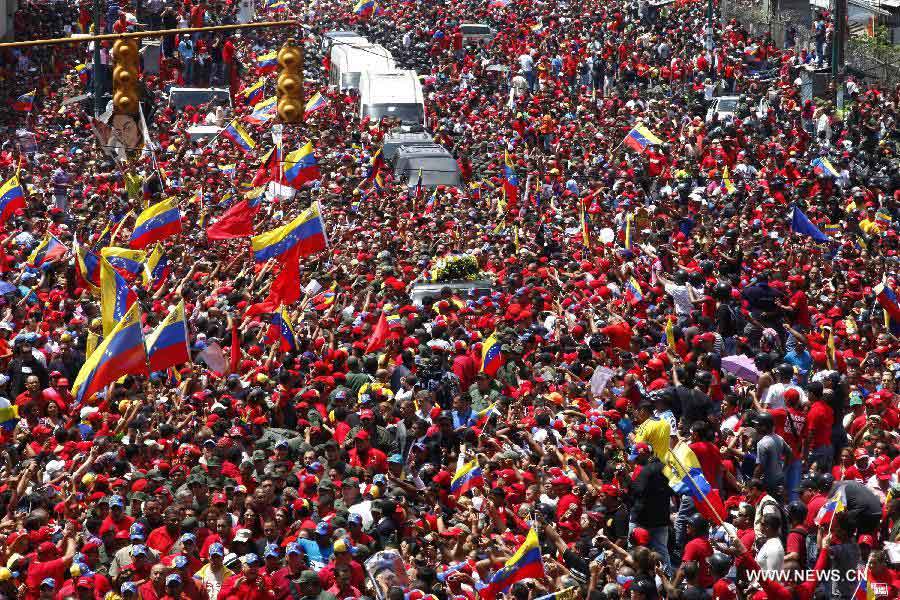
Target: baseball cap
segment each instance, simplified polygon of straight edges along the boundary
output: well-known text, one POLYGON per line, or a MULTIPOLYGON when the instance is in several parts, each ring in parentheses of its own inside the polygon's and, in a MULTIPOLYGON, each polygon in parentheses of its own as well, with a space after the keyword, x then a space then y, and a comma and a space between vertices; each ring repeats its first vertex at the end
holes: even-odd
POLYGON ((129 581, 122 584, 120 591, 123 594, 128 593, 132 593, 136 594, 138 590, 135 583, 129 581))
POLYGON ((172 585, 181 585, 182 581, 181 576, 176 573, 172 573, 167 576, 165 582, 167 586, 172 585))
POLYGON ((287 545, 285 551, 286 555, 302 555, 303 551, 299 544, 293 542, 288 544, 287 545))
POLYGON ((269 543, 271 544, 267 544, 264 550, 264 558, 279 558, 280 554, 278 546, 275 544, 269 543))
POLYGON ((134 557, 141 555, 148 555, 148 550, 146 546, 142 544, 132 545, 131 551, 131 555, 134 557))
POLYGON ((195 543, 196 543, 196 536, 192 533, 184 533, 180 538, 180 540, 183 544, 188 542, 195 543))
POLYGON ((110 508, 117 507, 124 508, 125 504, 124 503, 124 499, 120 496, 114 495, 109 498, 109 504, 110 508))
POLYGON ((350 513, 347 520, 349 524, 354 525, 362 525, 362 515, 355 513, 350 513))
POLYGON ((55 589, 56 585, 56 580, 52 577, 48 577, 44 579, 43 579, 40 585, 41 588, 48 587, 51 589, 55 589))
POLYGON ((315 533, 322 535, 327 535, 329 531, 329 526, 328 522, 324 521, 320 521, 316 526, 315 533))
POLYGON ((241 556, 241 562, 246 565, 259 565, 260 559, 258 555, 254 553, 249 553, 241 556))
POLYGON ((403 458, 401 454, 397 453, 393 454, 387 459, 388 463, 397 464, 402 464, 403 462, 403 458))
POLYGON ((173 559, 172 564, 176 568, 180 569, 185 568, 188 564, 188 560, 186 556, 182 555, 178 555, 173 559))
POLYGON ((252 532, 248 529, 239 529, 236 533, 234 537, 234 541, 241 542, 249 542, 252 536, 252 532))
POLYGON ((210 556, 214 555, 225 556, 224 548, 223 544, 217 542, 209 545, 208 553, 210 556))

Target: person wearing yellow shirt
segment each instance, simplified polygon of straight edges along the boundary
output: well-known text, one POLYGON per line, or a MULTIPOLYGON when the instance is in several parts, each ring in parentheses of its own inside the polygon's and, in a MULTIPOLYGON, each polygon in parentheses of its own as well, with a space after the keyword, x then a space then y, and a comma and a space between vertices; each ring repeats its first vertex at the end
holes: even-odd
POLYGON ((660 460, 664 462, 670 447, 671 428, 667 420, 654 416, 652 403, 644 399, 638 406, 635 417, 639 425, 635 433, 634 442, 646 442, 652 448, 654 455, 660 460))

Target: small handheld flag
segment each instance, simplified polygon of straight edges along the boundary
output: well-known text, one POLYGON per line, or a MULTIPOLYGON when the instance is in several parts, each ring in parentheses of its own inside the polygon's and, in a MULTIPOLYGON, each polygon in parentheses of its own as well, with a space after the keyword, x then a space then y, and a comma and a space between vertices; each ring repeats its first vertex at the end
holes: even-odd
POLYGON ((229 125, 224 128, 221 135, 225 138, 233 142, 244 154, 248 154, 256 147, 256 143, 243 127, 236 121, 232 121, 229 125))
POLYGON ((484 480, 482 472, 477 459, 473 460, 461 466, 456 472, 451 482, 450 489, 452 494, 458 497, 470 490, 484 485, 484 480))
POLYGON ((644 125, 637 125, 629 132, 623 141, 624 144, 638 152, 643 152, 649 145, 662 145, 662 140, 657 137, 644 125))

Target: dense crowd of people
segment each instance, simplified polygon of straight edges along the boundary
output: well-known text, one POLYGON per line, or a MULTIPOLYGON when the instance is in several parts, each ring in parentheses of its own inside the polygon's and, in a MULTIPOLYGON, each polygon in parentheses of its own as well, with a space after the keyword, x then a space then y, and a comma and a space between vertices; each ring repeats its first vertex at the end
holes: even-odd
MULTIPOLYGON (((109 147, 109 129, 122 140, 121 126, 93 113, 93 77, 111 81, 111 43, 101 42, 101 72, 93 73, 92 46, 3 49, 1 176, 21 182, 25 203, 4 215, 0 260, 0 598, 279 599, 560 599, 877 600, 900 598, 900 450, 898 258, 900 90, 845 78, 844 107, 834 104, 834 89, 806 98, 802 73, 828 62, 828 19, 815 19, 812 47, 751 34, 737 21, 717 21, 708 46, 706 2, 441 2, 284 1, 257 4, 256 20, 291 19, 296 27, 165 37, 159 69, 143 76, 146 146, 129 154, 109 147), (79 248, 127 247, 138 213, 167 198, 178 199, 182 230, 162 240, 160 271, 118 269, 135 296, 145 337, 184 303, 190 360, 146 375, 125 375, 86 398, 71 389, 107 335, 107 309, 79 262, 79 248), (356 93, 329 88, 323 33, 348 28, 391 50, 399 67, 418 70, 424 90, 428 131, 456 157, 466 186, 419 190, 394 177, 377 155, 396 122, 359 119, 356 93), (291 294, 273 283, 287 267, 276 260, 256 262, 246 236, 222 240, 206 236, 236 202, 265 184, 252 233, 280 228, 317 201, 327 233, 327 249, 301 257, 291 294), (275 75, 256 61, 290 36, 306 46, 306 95, 324 97, 302 124, 273 129, 273 120, 254 118, 249 89, 263 77, 265 99, 275 95, 275 75), (321 176, 293 190, 284 185, 270 150, 294 151, 311 141, 321 176), (234 103, 172 107, 166 92, 186 85, 230 88, 234 103), (226 138, 191 140, 190 126, 241 124, 256 145, 244 151, 226 138), (483 289, 471 294, 444 277, 458 261, 483 289), (461 23, 488 23, 496 33, 488 42, 466 43, 461 23), (417 283, 436 281, 440 290, 418 304, 410 295, 417 283), (725 94, 740 97, 731 115, 708 109, 725 94), (287 304, 270 302, 276 286, 287 304)), ((110 0, 102 9, 104 32, 245 22, 238 2, 144 0, 141 7, 110 0)), ((92 32, 92 3, 21 2, 14 20, 18 40, 92 32)))

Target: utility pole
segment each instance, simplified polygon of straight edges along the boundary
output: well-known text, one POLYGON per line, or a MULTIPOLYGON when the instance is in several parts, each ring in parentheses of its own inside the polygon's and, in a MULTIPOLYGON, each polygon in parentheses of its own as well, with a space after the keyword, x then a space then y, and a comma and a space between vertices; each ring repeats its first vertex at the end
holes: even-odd
POLYGON ((834 0, 834 18, 831 61, 831 71, 832 79, 835 91, 835 101, 838 108, 842 108, 843 102, 842 85, 841 80, 844 69, 845 57, 845 47, 847 36, 847 0, 834 0))
POLYGON ((708 0, 707 15, 706 49, 709 54, 710 70, 710 78, 714 84, 716 81, 716 66, 714 38, 714 0, 708 0))
MULTIPOLYGON (((92 72, 94 103, 94 112, 96 116, 103 112, 102 101, 102 94, 103 86, 101 80, 101 63, 100 40, 93 40, 93 65, 92 72)), ((93 32, 95 36, 100 34, 100 0, 93 0, 93 32)))

